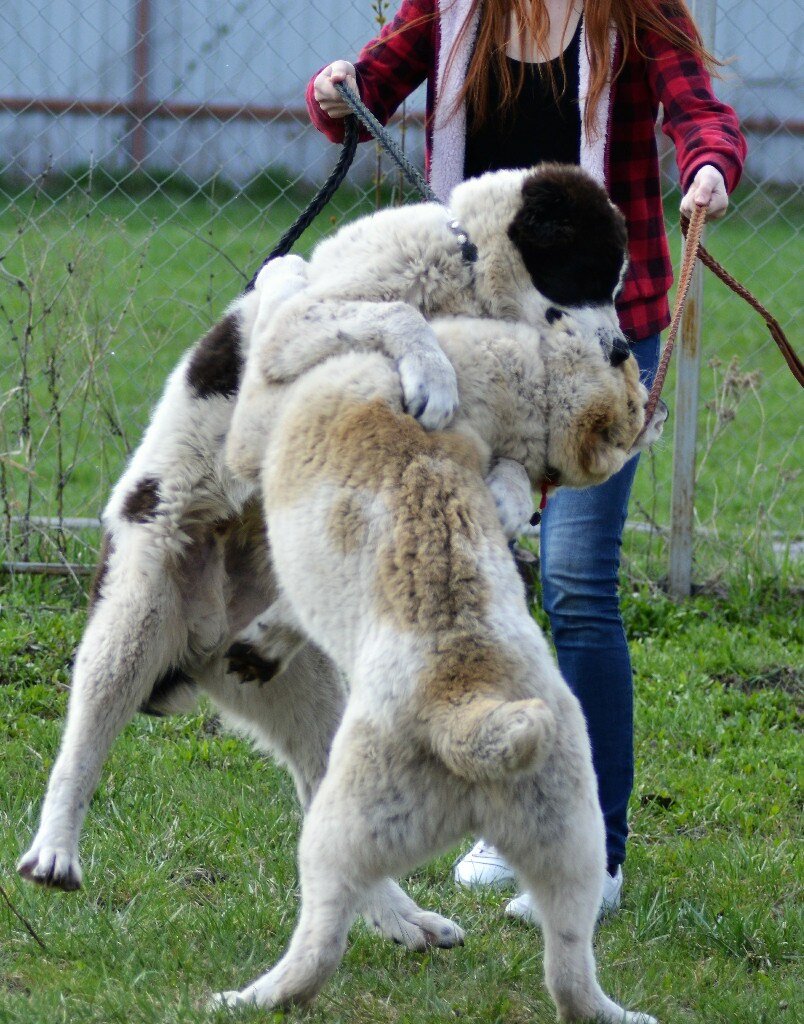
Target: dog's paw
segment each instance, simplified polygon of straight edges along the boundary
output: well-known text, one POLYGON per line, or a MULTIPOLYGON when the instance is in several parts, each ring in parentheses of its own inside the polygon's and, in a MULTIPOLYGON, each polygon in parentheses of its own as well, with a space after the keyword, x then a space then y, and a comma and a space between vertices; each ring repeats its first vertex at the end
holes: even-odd
POLYGON ((438 348, 426 348, 408 353, 399 360, 398 368, 402 389, 404 408, 428 430, 442 429, 451 422, 458 407, 458 389, 455 371, 448 359, 438 348))
POLYGON ((663 433, 664 427, 669 415, 669 411, 667 405, 660 399, 658 402, 649 422, 646 425, 643 432, 638 440, 638 449, 642 451, 647 449, 660 439, 663 433))
MULTIPOLYGON (((658 1024, 658 1020, 651 1015, 643 1012, 626 1010, 613 1001, 602 995, 601 1005, 597 1009, 593 1019, 601 1024, 658 1024)), ((566 1013, 559 1018, 563 1021, 588 1021, 588 1014, 584 1013, 582 1017, 566 1013)))
POLYGON ((307 282, 307 262, 296 254, 290 254, 282 257, 278 257, 264 264, 256 278, 254 287, 256 291, 261 292, 268 287, 280 281, 284 282, 293 280, 307 282))
POLYGON ((60 889, 64 891, 75 891, 82 886, 82 872, 76 851, 61 847, 44 844, 34 843, 30 850, 20 858, 16 866, 19 874, 28 881, 47 887, 60 889))
POLYGON ((282 669, 282 661, 264 658, 250 643, 243 641, 235 641, 226 652, 225 656, 227 660, 229 672, 239 675, 241 682, 257 682, 264 683, 275 677, 282 669))
POLYGON ((465 931, 454 922, 438 914, 418 909, 401 912, 388 908, 384 914, 378 909, 366 919, 374 931, 386 938, 413 950, 421 951, 433 946, 448 948, 463 945, 465 940, 465 931))
POLYGON ((246 998, 239 991, 233 990, 214 993, 206 1002, 206 1008, 208 1012, 212 1012, 222 1009, 235 1009, 245 1006, 254 1006, 256 1001, 252 998, 246 998))
POLYGON ((256 279, 254 287, 259 296, 259 318, 263 319, 271 314, 281 303, 290 298, 308 285, 307 265, 301 257, 294 255, 286 255, 272 260, 263 266, 256 279))

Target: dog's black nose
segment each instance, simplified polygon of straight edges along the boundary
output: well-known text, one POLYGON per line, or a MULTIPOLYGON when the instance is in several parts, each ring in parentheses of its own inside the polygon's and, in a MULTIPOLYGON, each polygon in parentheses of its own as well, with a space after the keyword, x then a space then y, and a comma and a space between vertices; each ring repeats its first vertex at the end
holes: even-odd
POLYGON ((609 361, 613 367, 618 366, 626 360, 630 354, 630 348, 626 340, 621 337, 615 337, 612 341, 612 346, 609 355, 609 361))

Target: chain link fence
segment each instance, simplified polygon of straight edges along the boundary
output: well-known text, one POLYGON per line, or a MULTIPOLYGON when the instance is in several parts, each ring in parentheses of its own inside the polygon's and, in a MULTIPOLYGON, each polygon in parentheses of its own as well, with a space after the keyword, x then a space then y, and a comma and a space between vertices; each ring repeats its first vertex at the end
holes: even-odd
MULTIPOLYGON (((98 542, 97 517, 129 453, 136 445, 166 377, 182 351, 217 319, 329 171, 338 154, 309 124, 303 100, 305 83, 317 68, 338 57, 350 58, 396 8, 396 0, 356 0, 340 5, 296 0, 18 0, 0 11, 0 319, 5 340, 0 348, 0 526, 5 566, 92 566, 98 542)), ((706 281, 696 503, 696 579, 712 579, 735 568, 735 551, 746 552, 748 571, 779 572, 795 558, 804 535, 796 386, 755 314, 715 281, 706 281)), ((800 293, 803 158, 801 0, 710 0, 716 52, 727 61, 717 91, 741 113, 752 155, 728 219, 709 233, 709 248, 769 306, 793 339, 800 293)), ((665 571, 673 445, 668 441, 646 461, 639 476, 626 548, 627 566, 634 578, 658 579, 665 571)), ((397 171, 367 144, 337 197, 296 248, 303 253, 339 223, 381 205, 406 200, 397 171)), ((393 131, 412 159, 421 163, 423 95, 410 98, 393 131)), ((672 227, 678 203, 671 153, 665 153, 667 217, 672 227)))

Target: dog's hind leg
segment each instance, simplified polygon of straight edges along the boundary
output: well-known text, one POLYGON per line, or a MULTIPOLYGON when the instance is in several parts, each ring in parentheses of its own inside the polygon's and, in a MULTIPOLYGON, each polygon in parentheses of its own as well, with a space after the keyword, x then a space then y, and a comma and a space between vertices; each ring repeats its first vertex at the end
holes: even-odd
POLYGON ((165 674, 175 670, 186 635, 177 615, 181 603, 171 589, 173 585, 155 559, 134 556, 127 558, 112 552, 107 575, 137 577, 137 588, 105 586, 90 612, 88 624, 76 656, 67 720, 59 753, 50 778, 42 810, 40 827, 31 847, 21 858, 17 866, 21 876, 40 884, 68 890, 79 888, 83 880, 77 847, 82 824, 111 744, 165 674))
MULTIPOLYGON (((570 795, 575 807, 562 809, 560 800, 554 804, 555 812, 545 814, 538 803, 522 804, 513 812, 517 820, 501 835, 489 830, 495 845, 514 868, 537 906, 545 944, 544 963, 547 987, 557 1006, 559 1019, 566 1024, 658 1024, 651 1015, 626 1010, 606 996, 597 980, 592 938, 599 907, 605 859, 602 820, 593 790, 593 780, 588 780, 587 797, 577 793, 570 795)), ((520 794, 527 789, 528 783, 523 783, 516 788, 520 794)), ((515 799, 509 804, 513 808, 519 802, 515 799)))
POLYGON ((286 669, 264 685, 243 685, 239 675, 219 671, 214 678, 200 677, 199 682, 221 711, 226 724, 253 741, 260 751, 269 753, 288 767, 293 777, 300 803, 306 810, 326 771, 332 739, 340 723, 346 701, 346 687, 334 664, 309 642, 289 662, 286 669))
POLYGON ((253 1005, 265 1008, 307 1003, 313 999, 336 969, 345 951, 349 927, 357 914, 361 897, 366 887, 365 869, 362 862, 366 847, 357 841, 351 815, 354 793, 344 792, 338 776, 337 765, 333 764, 321 783, 304 822, 299 849, 299 859, 302 900, 299 920, 286 953, 275 966, 242 990, 218 993, 213 999, 213 1006, 253 1005))
POLYGON ((346 945, 348 928, 359 910, 378 896, 383 903, 382 914, 391 914, 396 906, 424 941, 415 945, 450 945, 463 939, 461 929, 442 918, 420 911, 410 900, 407 908, 380 878, 391 868, 421 862, 433 849, 432 832, 438 829, 439 816, 425 791, 420 814, 416 795, 426 789, 418 754, 405 753, 399 765, 403 778, 397 779, 389 763, 395 758, 383 745, 382 737, 369 725, 361 721, 345 722, 334 742, 329 768, 310 807, 303 827, 299 850, 302 903, 299 921, 286 953, 276 966, 240 992, 223 993, 217 997, 218 1005, 281 1006, 312 1001, 339 964, 346 945), (418 925, 412 924, 415 911, 421 919, 418 925), (446 941, 445 928, 451 931, 452 941, 446 941))

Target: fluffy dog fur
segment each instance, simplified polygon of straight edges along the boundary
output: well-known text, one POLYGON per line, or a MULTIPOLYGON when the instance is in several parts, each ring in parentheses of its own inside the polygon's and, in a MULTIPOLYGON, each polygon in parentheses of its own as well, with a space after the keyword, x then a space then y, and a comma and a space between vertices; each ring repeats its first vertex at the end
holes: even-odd
POLYGON ((350 694, 326 772, 306 817, 300 844, 301 917, 287 953, 277 966, 240 992, 223 993, 218 1002, 269 1007, 311 1000, 338 965, 364 892, 387 874, 408 870, 471 831, 488 837, 517 869, 540 907, 544 930, 546 980, 562 1021, 649 1024, 654 1018, 624 1010, 605 996, 596 981, 591 939, 605 872, 604 830, 583 716, 531 616, 483 478, 500 457, 521 465, 534 486, 548 468, 578 486, 603 480, 623 465, 643 422, 645 395, 632 357, 614 367, 595 341, 568 326, 544 331, 487 320, 458 319, 433 322, 435 334, 458 374, 460 405, 453 428, 428 434, 402 410, 397 374, 381 354, 351 354, 333 358, 289 387, 264 462, 265 515, 281 598, 263 619, 262 655, 279 667, 295 649, 292 627, 314 640, 350 680, 350 694))
MULTIPOLYGON (((235 725, 290 765, 303 806, 307 805, 323 774, 345 698, 342 679, 329 660, 307 644, 271 687, 248 687, 227 667, 225 651, 276 597, 256 490, 254 460, 274 410, 244 402, 239 446, 231 452, 237 474, 226 464, 225 445, 260 302, 259 291, 241 297, 222 319, 184 358, 171 376, 145 437, 114 491, 104 514, 105 536, 86 629, 76 656, 66 728, 44 800, 39 831, 17 866, 24 878, 69 891, 82 883, 77 840, 110 745, 138 709, 159 713, 185 709, 200 686, 235 725)), ((566 316, 555 304, 561 298, 614 359, 621 342, 611 301, 598 303, 603 280, 610 298, 625 263, 622 220, 600 190, 580 172, 548 168, 530 172, 502 172, 462 184, 454 193, 451 214, 435 204, 382 213, 344 229, 315 252, 308 277, 317 301, 304 310, 288 302, 283 323, 305 354, 290 377, 331 350, 380 347, 396 361, 403 403, 430 427, 445 423, 455 406, 455 374, 431 336, 421 315, 468 312, 542 324, 566 316), (533 284, 575 230, 575 246, 590 253, 591 278, 576 266, 569 295, 541 294, 533 284), (572 226, 578 208, 607 224, 604 236, 620 257, 594 268, 602 236, 572 226), (477 262, 468 263, 449 221, 456 215, 478 248, 477 262)), ((366 916, 384 934, 413 947, 459 941, 461 931, 437 916, 423 913, 392 882, 381 882, 366 898, 366 916)))

